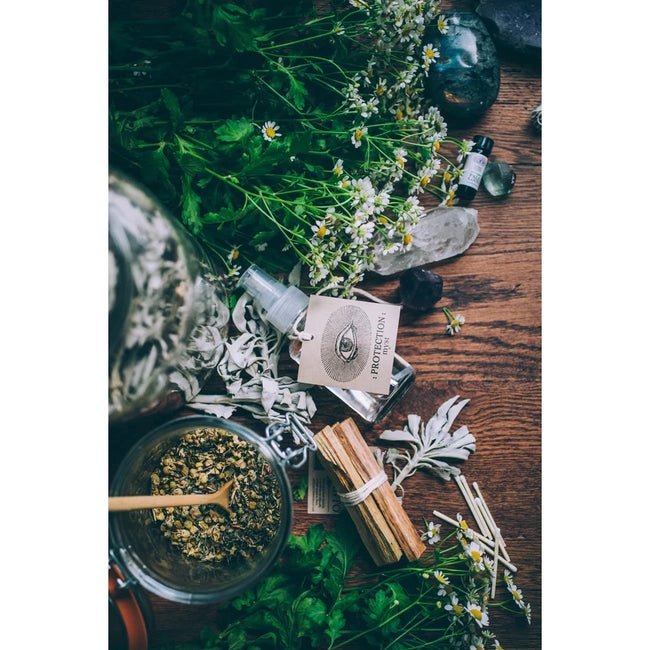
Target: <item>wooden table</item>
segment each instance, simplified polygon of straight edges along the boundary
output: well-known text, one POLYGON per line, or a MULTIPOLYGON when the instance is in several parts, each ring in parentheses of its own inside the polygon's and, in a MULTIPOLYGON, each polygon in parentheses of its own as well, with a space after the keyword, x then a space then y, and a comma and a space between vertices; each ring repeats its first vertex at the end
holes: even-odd
MULTIPOLYGON (((475 134, 489 135, 496 141, 491 159, 508 161, 517 171, 517 182, 512 195, 503 201, 490 198, 482 188, 471 205, 479 210, 480 235, 464 256, 436 266, 435 271, 444 278, 445 294, 439 305, 464 314, 467 323, 455 337, 445 335, 445 319, 440 309, 423 317, 402 316, 398 350, 416 368, 417 382, 402 402, 381 425, 360 427, 370 441, 386 428, 401 428, 410 412, 429 418, 446 398, 458 394, 471 400, 456 422, 467 425, 477 439, 477 451, 461 467, 468 479, 478 481, 506 540, 513 563, 520 569, 515 580, 534 610, 532 626, 492 609, 490 626, 507 650, 526 650, 541 647, 541 333, 540 314, 541 292, 541 233, 540 210, 541 180, 541 141, 531 128, 529 112, 541 102, 541 81, 538 69, 502 56, 501 92, 496 103, 471 130, 453 132, 467 138, 475 134)), ((420 473, 408 480, 404 506, 416 525, 435 508, 452 516, 467 510, 454 481, 446 483, 420 473)), ((155 645, 190 640, 214 620, 217 606, 187 607, 152 598, 156 626, 155 645)), ((147 420, 129 428, 129 435, 112 431, 110 464, 113 470, 130 443, 158 422, 147 420)), ((326 397, 325 391, 316 396, 319 408, 313 430, 343 417, 343 405, 326 397)), ((318 520, 330 525, 334 517, 307 515, 306 502, 296 503, 294 532, 301 533, 318 520)), ((398 280, 373 279, 363 287, 388 300, 397 300, 398 280)))

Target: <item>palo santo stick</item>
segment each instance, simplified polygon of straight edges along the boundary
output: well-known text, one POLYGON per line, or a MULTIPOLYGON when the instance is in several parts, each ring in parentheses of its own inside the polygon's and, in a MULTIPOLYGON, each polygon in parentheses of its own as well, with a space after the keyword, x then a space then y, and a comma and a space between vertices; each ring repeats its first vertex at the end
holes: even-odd
MULTIPOLYGON (((381 511, 371 496, 357 506, 348 508, 351 517, 361 537, 373 560, 378 566, 396 562, 402 557, 402 550, 396 537, 388 525, 381 511)), ((315 435, 315 440, 322 463, 338 492, 347 493, 358 489, 366 483, 350 460, 348 452, 341 442, 338 436, 331 427, 327 426, 315 435)))
MULTIPOLYGON (((372 499, 376 502, 383 515, 388 526, 398 540, 401 549, 410 561, 418 559, 426 551, 426 546, 396 496, 387 480, 369 494, 367 500, 372 499)), ((333 429, 346 450, 353 465, 366 483, 383 470, 379 465, 352 419, 348 418, 341 423, 334 425, 333 429)))
MULTIPOLYGON (((471 531, 478 544, 493 557, 495 556, 495 552, 493 548, 495 542, 486 538, 475 531, 471 531)), ((436 510, 434 510, 433 515, 442 520, 460 529, 460 526, 458 522, 443 514, 436 510)), ((499 559, 504 565, 514 573, 517 573, 517 569, 510 561, 506 561, 504 557, 500 554, 499 559)))
MULTIPOLYGON (((480 496, 476 498, 476 504, 483 514, 488 524, 494 535, 496 535, 496 530, 500 530, 496 525, 495 521, 484 499, 481 494, 480 496)), ((499 537, 500 545, 502 549, 504 557, 509 561, 510 561, 505 542, 499 531, 499 537)), ((474 483, 475 488, 480 495, 477 483, 474 483)))
MULTIPOLYGON (((489 508, 485 499, 482 494, 477 482, 473 482, 473 486, 481 502, 481 506, 483 507, 488 525, 493 529, 497 528, 495 520, 489 508)), ((502 537, 501 541, 504 548, 506 547, 505 543, 502 537)))
POLYGON ((496 585, 500 547, 499 546, 500 541, 498 532, 498 528, 495 532, 494 562, 493 571, 491 591, 491 598, 494 599, 496 594, 496 585))
POLYGON ((454 479, 458 486, 480 530, 482 535, 489 539, 493 539, 490 531, 477 508, 466 480, 464 476, 460 475, 461 476, 454 476, 454 479))

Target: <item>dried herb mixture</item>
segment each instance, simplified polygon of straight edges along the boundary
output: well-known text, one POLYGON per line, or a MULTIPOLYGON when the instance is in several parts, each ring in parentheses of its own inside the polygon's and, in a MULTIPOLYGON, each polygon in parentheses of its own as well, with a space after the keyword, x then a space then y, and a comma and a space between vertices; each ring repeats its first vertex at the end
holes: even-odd
POLYGON ((280 517, 280 491, 277 479, 271 467, 252 444, 225 430, 216 428, 199 428, 184 435, 179 444, 167 451, 161 460, 160 467, 151 474, 151 494, 183 494, 215 492, 231 478, 235 481, 231 492, 230 515, 216 505, 155 509, 153 515, 166 539, 186 556, 205 562, 218 562, 231 563, 250 560, 264 549, 277 533, 280 517))

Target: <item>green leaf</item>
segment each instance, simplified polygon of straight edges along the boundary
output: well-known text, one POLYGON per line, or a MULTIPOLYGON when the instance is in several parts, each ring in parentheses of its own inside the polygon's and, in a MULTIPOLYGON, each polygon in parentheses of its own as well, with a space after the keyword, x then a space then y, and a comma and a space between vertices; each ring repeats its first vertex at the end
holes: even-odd
POLYGON ((191 177, 184 175, 182 182, 182 220, 193 234, 198 234, 202 229, 203 224, 200 218, 200 208, 201 200, 191 187, 191 177))
POLYGON ((167 88, 161 88, 161 97, 165 106, 169 113, 174 128, 177 129, 182 125, 183 120, 183 116, 178 99, 174 93, 167 88))
POLYGON ((287 95, 288 99, 301 111, 305 108, 305 99, 308 95, 308 91, 304 84, 292 75, 289 75, 290 86, 287 95))
POLYGON ((232 143, 239 142, 247 138, 253 133, 254 128, 249 119, 244 118, 240 119, 229 119, 213 130, 217 140, 224 142, 232 143))
POLYGON ((332 643, 340 637, 345 627, 346 621, 343 613, 340 608, 336 607, 328 614, 327 625, 325 633, 332 643))
POLYGON ((308 476, 302 476, 299 483, 293 487, 292 492, 293 498, 297 501, 301 501, 305 499, 307 493, 308 487, 308 476))

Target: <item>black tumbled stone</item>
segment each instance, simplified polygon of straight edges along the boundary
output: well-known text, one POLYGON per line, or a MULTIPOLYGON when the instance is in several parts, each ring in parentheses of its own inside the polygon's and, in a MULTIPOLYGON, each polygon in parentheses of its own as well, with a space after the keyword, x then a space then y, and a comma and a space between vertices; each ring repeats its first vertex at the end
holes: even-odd
POLYGON ((400 294, 403 307, 410 310, 424 313, 433 309, 434 305, 443 296, 443 279, 438 275, 428 270, 422 269, 409 269, 400 276, 400 294))

